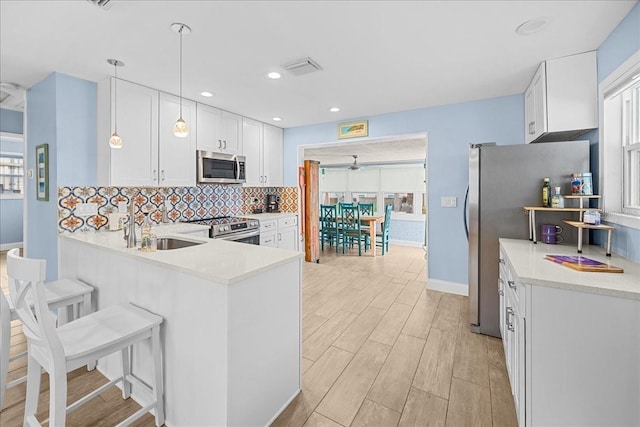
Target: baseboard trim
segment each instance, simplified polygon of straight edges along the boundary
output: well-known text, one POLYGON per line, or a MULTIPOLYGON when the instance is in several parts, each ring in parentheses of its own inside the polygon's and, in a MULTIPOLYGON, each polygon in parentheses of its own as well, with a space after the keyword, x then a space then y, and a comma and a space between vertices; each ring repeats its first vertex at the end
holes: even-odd
POLYGON ((16 248, 22 248, 23 246, 23 242, 14 242, 16 243, 12 243, 0 244, 0 251, 7 251, 16 248))
POLYGON ((408 241, 391 239, 390 238, 389 243, 392 244, 402 246, 422 247, 424 242, 408 241))
POLYGON ((426 288, 429 289, 464 296, 468 296, 468 286, 464 284, 436 279, 428 278, 426 288))

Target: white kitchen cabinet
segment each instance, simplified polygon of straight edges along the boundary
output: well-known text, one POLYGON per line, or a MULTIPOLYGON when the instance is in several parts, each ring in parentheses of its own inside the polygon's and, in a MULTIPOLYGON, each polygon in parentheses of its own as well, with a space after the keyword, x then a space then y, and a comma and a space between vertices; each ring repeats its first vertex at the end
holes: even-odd
POLYGON ((180 98, 160 91, 159 124, 159 145, 157 185, 164 186, 196 186, 196 131, 197 126, 196 117, 196 102, 182 99, 182 116, 191 130, 185 138, 176 137, 173 132, 173 125, 180 116, 180 98))
POLYGON ((260 246, 277 247, 277 227, 278 223, 277 220, 264 220, 260 219, 260 246))
POLYGON ((298 249, 298 225, 297 216, 294 215, 289 217, 281 218, 278 221, 277 247, 297 251, 298 249))
POLYGON ((573 139, 589 130, 598 127, 596 51, 583 53, 545 61, 540 64, 529 85, 525 92, 525 143, 536 141, 541 142, 573 139))
POLYGON ((238 115, 226 111, 222 111, 221 116, 221 120, 220 133, 219 137, 221 140, 223 152, 230 154, 243 154, 242 139, 242 117, 238 115))
POLYGON ((223 146, 221 136, 219 136, 221 132, 221 110, 198 102, 196 107, 197 113, 197 120, 196 139, 197 149, 209 152, 223 152, 223 146))
POLYGON ((196 125, 195 102, 183 100, 183 117, 192 131, 186 138, 177 138, 173 133, 173 125, 180 115, 179 98, 150 88, 121 80, 117 82, 117 115, 118 132, 124 144, 121 149, 111 149, 108 144, 108 139, 113 130, 116 107, 114 78, 98 83, 97 126, 98 135, 97 140, 97 185, 115 186, 195 186, 195 154, 196 148, 194 132, 196 125))
POLYGON ((98 83, 97 124, 97 184, 107 186, 141 186, 157 184, 158 158, 158 126, 159 92, 143 86, 121 80, 117 80, 117 118, 118 132, 122 139, 123 144, 121 149, 111 149, 108 143, 109 138, 113 131, 116 110, 115 97, 115 78, 110 78, 98 83))
POLYGON ((245 186, 283 186, 283 133, 282 129, 253 120, 247 118, 243 118, 243 148, 246 159, 246 181, 245 186))
MULTIPOLYGON (((584 247, 584 256, 624 268, 624 274, 593 273, 579 272, 544 259, 551 245, 533 245, 527 240, 500 239, 500 258, 505 261, 500 266, 500 277, 504 281, 504 304, 501 308, 502 337, 505 349, 505 357, 519 425, 640 425, 640 411, 637 404, 640 398, 640 295, 637 287, 640 265, 618 256, 606 257, 602 247, 584 247)), ((575 247, 554 245, 553 253, 563 255, 575 255, 575 247)))

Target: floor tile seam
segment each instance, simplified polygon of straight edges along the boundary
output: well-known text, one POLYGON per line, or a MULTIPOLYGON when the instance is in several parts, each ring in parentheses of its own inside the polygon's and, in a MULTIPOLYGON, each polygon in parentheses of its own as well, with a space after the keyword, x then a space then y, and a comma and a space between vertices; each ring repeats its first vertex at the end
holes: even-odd
MULTIPOLYGON (((403 407, 403 411, 399 412, 397 410, 390 408, 382 403, 375 400, 371 398, 367 395, 363 401, 360 408, 358 409, 358 413, 364 403, 364 401, 369 400, 377 405, 381 406, 384 408, 397 414, 400 414, 400 418, 397 420, 400 420, 404 411, 404 404, 403 407)), ((406 399, 405 401, 405 406, 406 404, 406 399)))
MULTIPOLYGON (((362 347, 366 342, 366 341, 371 339, 373 341, 377 342, 381 344, 388 345, 388 344, 380 342, 370 338, 370 337, 373 332, 381 322, 388 311, 388 308, 382 315, 375 325, 371 330, 363 342, 353 354, 356 354, 362 347)), ((342 336, 346 331, 347 327, 339 337, 335 339, 331 345, 344 350, 346 351, 350 351, 351 350, 344 349, 335 344, 342 336)), ((351 323, 353 324, 358 319, 356 316, 356 319, 351 323)), ((378 307, 373 307, 376 308, 380 308, 378 307)))
POLYGON ((476 383, 467 379, 459 377, 455 375, 452 375, 452 379, 454 378, 461 381, 465 382, 465 383, 480 387, 490 392, 490 386, 486 386, 479 384, 476 383))
MULTIPOLYGON (((354 353, 336 346, 330 345, 324 353, 317 359, 319 360, 332 346, 340 350, 345 351, 351 354, 351 358, 349 360, 336 377, 328 388, 326 392, 324 392, 321 396, 314 391, 308 388, 307 389, 315 394, 321 398, 316 406, 317 408, 330 390, 332 389, 335 384, 342 375, 346 369, 351 363, 356 354, 354 353)), ((314 410, 315 411, 315 407, 314 410)))
MULTIPOLYGON (((400 412, 401 416, 404 411, 410 390, 413 386, 413 383, 419 367, 420 361, 426 345, 426 340, 425 338, 421 353, 419 359, 418 357, 418 362, 415 367, 409 384, 409 388, 403 402, 403 410, 400 412)), ((400 335, 404 335, 411 336, 409 335, 400 333, 397 338, 388 354, 386 359, 376 377, 376 381, 387 361, 389 356, 393 350, 400 336, 400 335)), ((395 409, 389 408, 384 405, 380 402, 375 401, 374 399, 369 399, 395 412, 397 412, 395 409)), ((375 379, 370 388, 366 398, 368 398, 371 389, 375 383, 375 379)))

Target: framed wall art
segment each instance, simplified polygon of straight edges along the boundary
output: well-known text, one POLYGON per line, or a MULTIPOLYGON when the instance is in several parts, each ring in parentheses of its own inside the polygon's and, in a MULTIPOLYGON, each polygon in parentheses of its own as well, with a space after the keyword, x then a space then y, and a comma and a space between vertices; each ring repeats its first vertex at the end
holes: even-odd
POLYGON ((368 136, 368 123, 367 119, 362 121, 341 123, 338 126, 338 138, 341 139, 346 138, 363 137, 368 136))
POLYGON ((45 201, 49 201, 49 169, 48 148, 48 144, 44 144, 36 146, 36 170, 37 200, 45 201))

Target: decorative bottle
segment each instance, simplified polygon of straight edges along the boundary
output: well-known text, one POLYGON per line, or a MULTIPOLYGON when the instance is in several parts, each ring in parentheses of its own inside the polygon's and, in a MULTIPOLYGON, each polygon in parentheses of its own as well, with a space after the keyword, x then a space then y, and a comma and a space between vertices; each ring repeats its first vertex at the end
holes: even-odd
POLYGON ((552 206, 550 207, 557 208, 564 208, 564 199, 562 195, 560 193, 561 187, 555 187, 555 193, 552 197, 552 206))
POLYGON ((542 189, 542 207, 551 207, 551 192, 550 181, 548 177, 545 177, 542 189))

